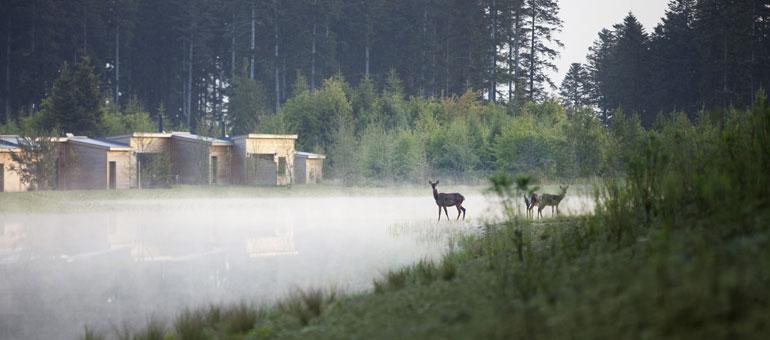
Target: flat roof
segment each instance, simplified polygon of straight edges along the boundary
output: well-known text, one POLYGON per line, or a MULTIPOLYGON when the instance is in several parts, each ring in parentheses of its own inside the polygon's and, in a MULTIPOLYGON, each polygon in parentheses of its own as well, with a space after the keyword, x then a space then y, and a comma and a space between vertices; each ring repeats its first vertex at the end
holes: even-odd
POLYGON ((20 136, 16 135, 0 135, 0 143, 12 144, 13 145, 18 145, 18 139, 21 138, 20 136))
POLYGON ((293 135, 267 134, 246 134, 248 135, 244 135, 232 137, 232 139, 290 139, 294 140, 298 139, 298 135, 295 134, 293 135))
POLYGON ((129 146, 124 144, 108 141, 94 139, 82 136, 77 136, 73 137, 69 137, 67 141, 83 145, 102 149, 110 151, 134 151, 129 146))
POLYGON ((326 157, 325 155, 313 153, 296 151, 295 154, 297 156, 304 157, 310 159, 325 159, 326 157))
POLYGON ((198 141, 207 142, 217 146, 227 146, 232 145, 232 142, 227 140, 216 138, 185 133, 173 133, 173 137, 187 140, 192 141, 198 141))

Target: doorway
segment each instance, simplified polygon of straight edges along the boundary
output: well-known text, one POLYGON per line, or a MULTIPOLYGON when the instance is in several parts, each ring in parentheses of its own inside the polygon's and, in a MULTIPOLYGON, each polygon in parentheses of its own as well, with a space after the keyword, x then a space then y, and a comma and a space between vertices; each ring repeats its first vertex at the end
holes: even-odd
POLYGON ((116 162, 114 161, 110 161, 109 164, 109 189, 111 190, 115 190, 116 188, 116 162))
POLYGON ((218 184, 218 157, 216 156, 212 156, 211 159, 211 184, 218 184))

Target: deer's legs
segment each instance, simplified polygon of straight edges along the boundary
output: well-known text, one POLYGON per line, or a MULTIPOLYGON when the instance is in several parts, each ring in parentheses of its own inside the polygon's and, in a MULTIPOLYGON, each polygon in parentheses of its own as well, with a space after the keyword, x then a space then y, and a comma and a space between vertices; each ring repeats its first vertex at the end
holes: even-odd
POLYGON ((447 212, 447 207, 443 207, 444 212, 447 218, 447 220, 449 220, 448 211, 447 212))
POLYGON ((440 205, 438 208, 438 221, 440 221, 442 207, 440 205))

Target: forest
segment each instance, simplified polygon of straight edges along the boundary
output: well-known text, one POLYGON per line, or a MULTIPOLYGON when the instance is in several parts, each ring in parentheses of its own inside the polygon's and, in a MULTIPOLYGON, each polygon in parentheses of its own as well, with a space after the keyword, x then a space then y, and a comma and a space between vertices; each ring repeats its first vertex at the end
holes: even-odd
POLYGON ((234 135, 256 131, 300 133, 300 148, 329 154, 332 174, 350 180, 422 181, 426 176, 472 177, 500 170, 533 173, 545 177, 569 178, 613 174, 620 170, 617 160, 625 133, 658 127, 676 113, 685 113, 693 122, 704 116, 726 116, 732 109, 746 109, 769 80, 770 1, 672 0, 660 24, 651 29, 643 27, 632 13, 615 25, 600 31, 584 62, 573 64, 560 86, 550 76, 562 45, 557 36, 563 27, 557 0, 407 1, 403 0, 363 1, 333 0, 271 1, 266 0, 168 1, 134 0, 10 1, 2 5, 4 48, 0 56, 3 111, 1 133, 55 132, 104 136, 134 131, 189 130, 202 135, 234 135))

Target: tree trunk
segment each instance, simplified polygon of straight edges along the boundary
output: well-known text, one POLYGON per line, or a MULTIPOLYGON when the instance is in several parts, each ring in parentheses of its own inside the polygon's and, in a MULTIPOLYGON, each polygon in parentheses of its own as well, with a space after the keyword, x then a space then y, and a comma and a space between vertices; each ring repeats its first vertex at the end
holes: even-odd
POLYGON ((280 98, 280 76, 279 43, 278 4, 276 0, 273 1, 274 7, 274 48, 274 64, 275 86, 275 111, 277 114, 280 110, 281 103, 280 98))
POLYGON ((497 67, 496 63, 497 49, 496 33, 497 27, 497 15, 496 0, 492 0, 491 14, 492 20, 490 33, 492 46, 491 52, 490 69, 491 73, 489 93, 489 99, 492 103, 496 103, 497 82, 496 77, 496 71, 497 67))
POLYGON ((256 10, 255 8, 256 4, 252 2, 251 15, 251 31, 250 52, 249 75, 249 80, 255 80, 255 58, 256 50, 255 52, 256 40, 256 10))
POLYGON ((532 19, 531 46, 530 53, 529 76, 529 99, 534 101, 534 80, 535 76, 534 74, 535 70, 536 38, 536 19, 537 15, 535 5, 533 2, 533 8, 531 8, 532 14, 532 19))
POLYGON ((521 11, 521 7, 518 8, 515 15, 514 32, 514 53, 513 74, 514 100, 518 101, 519 89, 519 76, 520 54, 520 38, 519 34, 520 26, 521 11))
POLYGON ((231 82, 234 82, 236 77, 236 13, 234 8, 233 10, 233 19, 231 25, 232 25, 231 29, 232 33, 231 40, 231 82))
POLYGON ((317 51, 316 47, 317 35, 317 17, 318 15, 317 0, 315 0, 314 3, 313 19, 312 40, 312 45, 311 66, 310 87, 311 91, 315 91, 316 83, 315 79, 316 77, 316 55, 317 51))
POLYGON ((119 104, 120 94, 120 34, 119 27, 116 26, 115 41, 115 93, 114 104, 117 108, 119 104))
POLYGON ((0 124, 1 124, 9 120, 11 116, 11 90, 10 86, 11 58, 11 22, 10 18, 7 22, 6 39, 6 55, 5 84, 5 90, 4 97, 5 95, 4 119, 0 120, 0 124))
POLYGON ((193 66, 194 50, 193 33, 190 34, 190 39, 188 57, 188 65, 187 94, 187 111, 188 109, 186 120, 187 118, 187 128, 191 130, 191 126, 192 106, 192 74, 193 66))
POLYGON ((447 28, 446 46, 445 51, 445 86, 444 93, 441 97, 448 97, 450 93, 450 47, 449 32, 449 28, 447 28))
POLYGON ((369 78, 370 74, 370 50, 368 38, 366 43, 365 50, 365 74, 366 78, 369 78))

